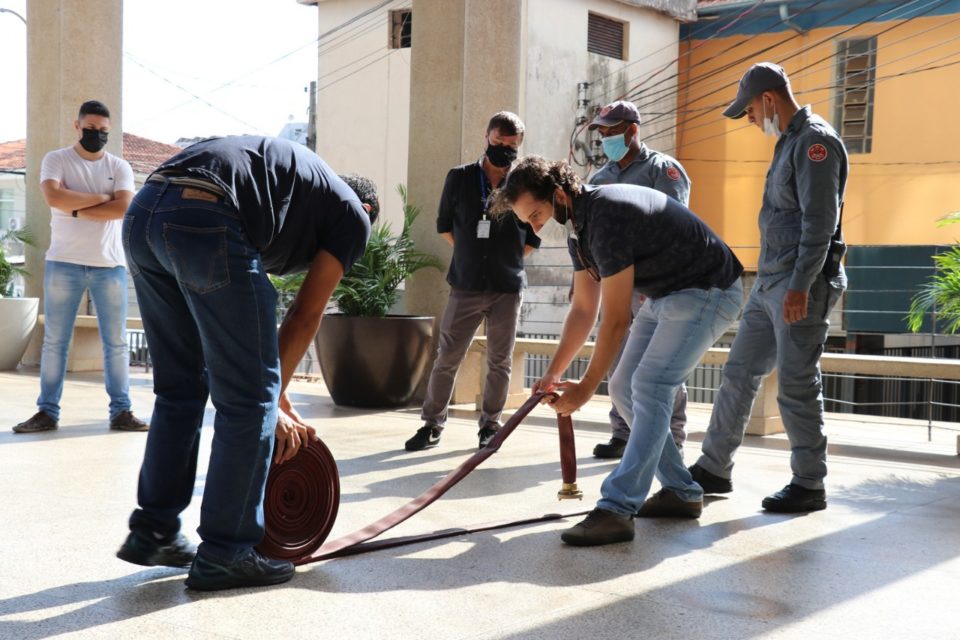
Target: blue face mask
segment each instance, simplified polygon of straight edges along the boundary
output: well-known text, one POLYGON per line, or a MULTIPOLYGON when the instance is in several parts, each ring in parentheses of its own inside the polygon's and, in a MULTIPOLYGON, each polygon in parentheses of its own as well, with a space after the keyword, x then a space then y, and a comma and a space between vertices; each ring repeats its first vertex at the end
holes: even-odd
POLYGON ((616 162, 620 161, 628 152, 628 147, 625 141, 625 134, 619 134, 601 138, 602 148, 605 156, 610 160, 616 162))

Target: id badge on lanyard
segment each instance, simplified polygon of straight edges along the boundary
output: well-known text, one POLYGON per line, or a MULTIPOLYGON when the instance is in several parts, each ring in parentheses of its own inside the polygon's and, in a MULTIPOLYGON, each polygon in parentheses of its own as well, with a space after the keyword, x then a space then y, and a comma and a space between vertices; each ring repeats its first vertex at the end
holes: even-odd
POLYGON ((490 237, 491 223, 487 216, 486 210, 487 204, 487 191, 486 180, 481 166, 480 175, 481 207, 482 217, 477 226, 477 239, 487 239, 490 237))

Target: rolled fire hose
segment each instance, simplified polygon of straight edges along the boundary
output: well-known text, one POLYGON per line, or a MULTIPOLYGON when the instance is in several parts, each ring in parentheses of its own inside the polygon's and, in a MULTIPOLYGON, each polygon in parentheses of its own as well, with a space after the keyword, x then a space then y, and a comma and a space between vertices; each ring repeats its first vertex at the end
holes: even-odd
MULTIPOLYGON (((501 428, 489 443, 415 499, 366 527, 323 545, 334 524, 339 506, 339 477, 335 461, 326 446, 320 441, 313 442, 284 464, 273 466, 269 472, 264 505, 266 534, 257 550, 269 557, 288 560, 298 565, 375 550, 482 531, 582 515, 587 511, 564 514, 547 514, 521 520, 489 523, 373 542, 369 541, 406 520, 431 504, 499 449, 502 443, 547 394, 540 392, 531 396, 501 428)), ((582 499, 582 494, 576 483, 576 456, 571 417, 558 415, 562 484, 558 499, 582 499)))

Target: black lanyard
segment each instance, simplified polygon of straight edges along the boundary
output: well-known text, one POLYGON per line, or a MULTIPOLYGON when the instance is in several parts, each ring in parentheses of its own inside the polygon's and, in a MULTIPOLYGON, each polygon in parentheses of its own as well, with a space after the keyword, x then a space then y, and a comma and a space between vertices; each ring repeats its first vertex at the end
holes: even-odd
POLYGON ((486 219, 487 202, 488 192, 487 184, 488 183, 483 169, 481 165, 479 175, 481 199, 481 215, 482 219, 486 219))

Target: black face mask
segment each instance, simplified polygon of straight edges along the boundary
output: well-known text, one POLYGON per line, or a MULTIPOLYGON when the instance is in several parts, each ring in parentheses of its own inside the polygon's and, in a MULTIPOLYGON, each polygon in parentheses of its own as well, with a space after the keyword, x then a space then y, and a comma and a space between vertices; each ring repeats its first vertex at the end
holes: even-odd
POLYGON ((82 136, 79 142, 84 149, 91 153, 96 153, 103 149, 108 139, 108 132, 89 128, 82 129, 82 136))
POLYGON ((508 167, 517 157, 517 150, 509 146, 503 145, 491 145, 487 146, 485 154, 487 158, 494 166, 499 168, 508 167))

